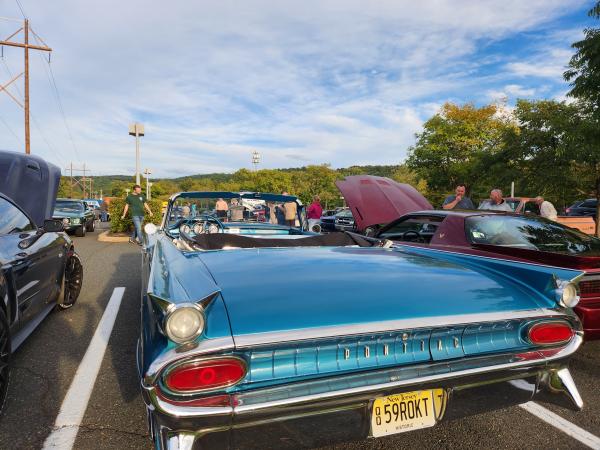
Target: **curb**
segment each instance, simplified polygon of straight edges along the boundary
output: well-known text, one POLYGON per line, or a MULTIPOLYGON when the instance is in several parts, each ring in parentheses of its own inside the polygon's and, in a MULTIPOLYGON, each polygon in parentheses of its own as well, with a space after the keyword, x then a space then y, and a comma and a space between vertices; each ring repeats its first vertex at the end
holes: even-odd
POLYGON ((129 241, 129 237, 123 236, 109 236, 109 231, 105 231, 101 233, 98 236, 97 240, 101 242, 113 242, 111 243, 127 242, 129 241))

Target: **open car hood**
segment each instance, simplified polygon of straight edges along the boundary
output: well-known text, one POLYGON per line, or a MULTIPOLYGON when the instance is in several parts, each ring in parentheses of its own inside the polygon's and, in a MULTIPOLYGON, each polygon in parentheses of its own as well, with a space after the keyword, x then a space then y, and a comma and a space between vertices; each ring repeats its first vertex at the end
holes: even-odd
POLYGON ((354 217, 357 229, 362 231, 369 226, 388 223, 407 213, 433 209, 432 205, 414 188, 407 184, 402 184, 388 178, 368 175, 359 175, 357 176, 349 176, 342 180, 336 181, 336 185, 344 197, 354 217))
POLYGON ((52 217, 61 174, 60 168, 36 156, 13 152, 0 151, 0 193, 11 199, 23 210, 38 227, 43 225, 44 220, 52 217))

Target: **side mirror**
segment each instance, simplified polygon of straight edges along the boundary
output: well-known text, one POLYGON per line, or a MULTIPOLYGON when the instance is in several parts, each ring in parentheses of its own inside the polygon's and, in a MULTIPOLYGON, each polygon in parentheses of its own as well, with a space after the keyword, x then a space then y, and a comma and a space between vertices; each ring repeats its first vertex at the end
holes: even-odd
POLYGON ((52 219, 44 220, 43 229, 46 232, 60 232, 64 230, 63 224, 62 220, 52 219))

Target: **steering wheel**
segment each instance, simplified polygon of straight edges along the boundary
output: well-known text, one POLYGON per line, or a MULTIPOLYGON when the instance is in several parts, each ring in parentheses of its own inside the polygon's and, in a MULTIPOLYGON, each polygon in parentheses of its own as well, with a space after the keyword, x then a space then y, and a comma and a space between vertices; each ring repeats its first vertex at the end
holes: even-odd
POLYGON ((412 230, 408 230, 401 235, 401 239, 404 241, 425 243, 424 239, 419 232, 412 230), (411 235, 417 238, 415 239, 407 239, 408 235, 409 237, 411 235))

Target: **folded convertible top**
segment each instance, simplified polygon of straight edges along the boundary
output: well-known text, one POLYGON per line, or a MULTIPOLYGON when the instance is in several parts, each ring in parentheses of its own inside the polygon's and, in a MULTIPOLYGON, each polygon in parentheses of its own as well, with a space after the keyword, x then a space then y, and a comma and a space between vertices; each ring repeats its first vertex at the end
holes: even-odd
POLYGON ((366 239, 357 234, 345 232, 346 233, 334 233, 323 235, 318 235, 289 239, 256 237, 252 237, 234 234, 221 233, 209 234, 202 234, 191 236, 181 233, 182 237, 192 241, 195 245, 200 247, 205 250, 217 250, 225 247, 246 248, 281 247, 346 246, 352 246, 371 247, 377 245, 377 243, 366 239))

